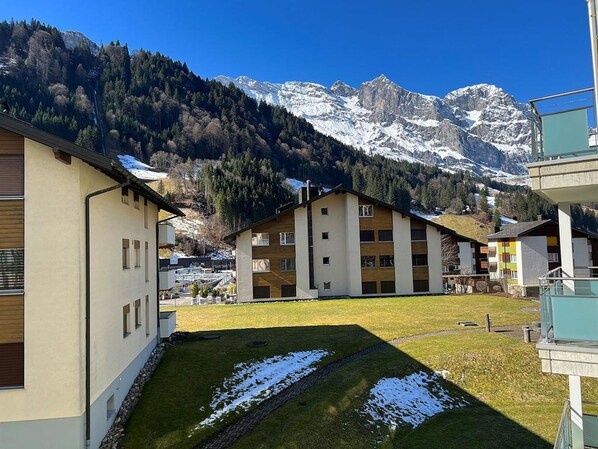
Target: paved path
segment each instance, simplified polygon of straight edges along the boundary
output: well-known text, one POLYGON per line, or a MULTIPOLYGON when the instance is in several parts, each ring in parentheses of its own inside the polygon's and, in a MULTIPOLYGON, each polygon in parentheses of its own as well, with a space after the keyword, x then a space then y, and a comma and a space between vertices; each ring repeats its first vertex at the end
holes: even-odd
POLYGON ((225 449, 232 445, 243 436, 251 431, 264 419, 275 410, 304 392, 316 383, 341 367, 365 356, 388 347, 415 340, 437 336, 467 332, 478 332, 486 329, 464 329, 439 331, 398 338, 371 346, 341 359, 326 365, 309 374, 279 393, 265 400, 254 409, 213 436, 208 441, 197 446, 193 449, 225 449))

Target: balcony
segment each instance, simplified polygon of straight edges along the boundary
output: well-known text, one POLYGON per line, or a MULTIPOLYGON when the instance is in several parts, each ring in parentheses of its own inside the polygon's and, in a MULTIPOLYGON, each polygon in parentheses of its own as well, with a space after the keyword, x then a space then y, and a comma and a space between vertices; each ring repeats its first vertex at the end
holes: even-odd
POLYGON ((531 101, 532 150, 532 162, 528 166, 533 191, 553 203, 579 202, 592 202, 598 200, 598 191, 595 187, 598 183, 598 142, 596 132, 596 109, 594 103, 594 90, 589 88, 541 98, 531 101))
POLYGON ((175 283, 175 270, 163 269, 165 270, 160 270, 159 275, 159 286, 160 290, 169 290, 174 287, 175 283))
POLYGON ((170 247, 174 246, 175 242, 175 227, 168 223, 162 223, 164 224, 159 224, 158 229, 158 246, 162 248, 165 247, 170 247))
MULTIPOLYGON (((554 446, 555 449, 569 449, 573 447, 573 435, 575 426, 572 425, 570 401, 566 401, 563 410, 554 446)), ((583 442, 585 447, 598 447, 598 416, 591 414, 583 413, 583 442)), ((594 409, 597 404, 583 401, 584 406, 592 406, 594 409)))
MULTIPOLYGON (((570 277, 559 267, 540 277, 541 321, 541 336, 537 346, 542 364, 542 371, 550 373, 594 377, 598 377, 598 277, 570 277)), ((596 272, 596 268, 591 266, 590 272, 593 276, 596 272)))
POLYGON ((176 311, 168 311, 164 312, 160 312, 160 338, 164 339, 165 338, 169 338, 174 331, 175 333, 176 327, 176 311))

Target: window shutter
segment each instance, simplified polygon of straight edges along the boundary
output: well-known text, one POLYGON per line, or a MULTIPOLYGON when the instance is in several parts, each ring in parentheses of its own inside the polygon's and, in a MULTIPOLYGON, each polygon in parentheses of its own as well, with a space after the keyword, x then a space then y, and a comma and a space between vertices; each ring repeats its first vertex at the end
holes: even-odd
POLYGON ((22 155, 0 155, 0 196, 22 196, 24 193, 24 163, 22 155))

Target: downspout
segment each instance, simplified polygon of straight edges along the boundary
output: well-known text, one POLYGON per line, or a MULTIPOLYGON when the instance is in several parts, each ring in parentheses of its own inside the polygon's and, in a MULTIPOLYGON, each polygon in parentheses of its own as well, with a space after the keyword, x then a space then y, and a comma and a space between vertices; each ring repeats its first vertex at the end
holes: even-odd
POLYGON ((85 252, 85 271, 86 275, 85 298, 85 370, 85 419, 86 447, 90 447, 91 431, 91 421, 90 417, 91 397, 91 387, 90 378, 91 374, 90 323, 91 302, 90 273, 90 260, 91 256, 90 245, 90 198, 121 188, 126 187, 131 183, 128 178, 126 182, 110 187, 90 193, 85 198, 85 252))
POLYGON ((159 253, 159 225, 162 223, 178 217, 178 215, 173 215, 169 217, 156 222, 155 237, 156 235, 156 252, 155 256, 156 264, 156 279, 157 283, 156 288, 156 299, 157 333, 157 343, 160 344, 160 289, 159 274, 160 270, 159 253))

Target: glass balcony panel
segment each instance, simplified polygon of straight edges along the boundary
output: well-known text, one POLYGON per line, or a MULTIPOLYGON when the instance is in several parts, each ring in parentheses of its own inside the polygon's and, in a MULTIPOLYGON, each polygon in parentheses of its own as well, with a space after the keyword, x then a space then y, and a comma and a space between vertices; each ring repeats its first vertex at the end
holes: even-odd
POLYGON ((541 117, 542 122, 543 142, 544 157, 551 157, 566 154, 589 152, 588 127, 587 109, 580 109, 546 115, 541 117))
POLYGON ((583 416, 583 425, 584 443, 586 447, 598 447, 598 416, 585 414, 583 416))
POLYGON ((598 297, 568 296, 555 296, 551 298, 553 324, 555 340, 572 341, 598 341, 598 313, 598 297))

